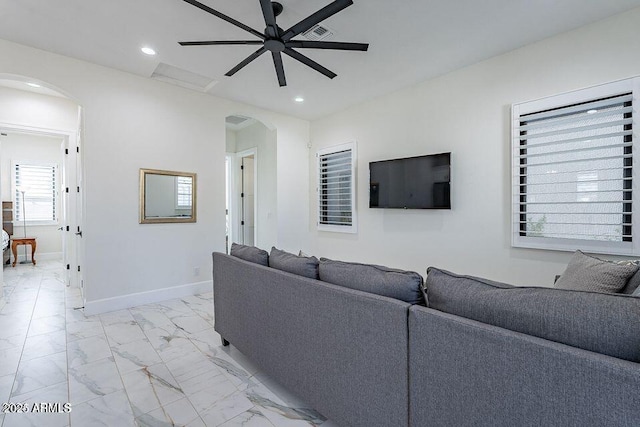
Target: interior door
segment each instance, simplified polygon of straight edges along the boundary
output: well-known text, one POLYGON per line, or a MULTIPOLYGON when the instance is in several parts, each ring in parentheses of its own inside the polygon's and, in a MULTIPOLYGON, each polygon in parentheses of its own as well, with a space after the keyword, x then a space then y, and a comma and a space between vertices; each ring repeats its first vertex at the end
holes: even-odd
POLYGON ((82 149, 83 125, 82 109, 79 107, 79 127, 76 142, 75 170, 76 192, 75 191, 76 201, 75 205, 76 211, 76 217, 74 234, 75 240, 76 272, 72 272, 76 275, 76 285, 81 289, 83 301, 85 297, 84 290, 83 274, 84 258, 84 246, 82 230, 83 230, 84 194, 82 161, 83 153, 82 149))
MULTIPOLYGON (((70 246, 70 233, 65 230, 68 225, 70 220, 69 215, 69 192, 65 191, 69 184, 69 167, 68 163, 69 157, 69 140, 65 139, 61 144, 62 167, 58 174, 61 178, 60 192, 62 196, 60 210, 61 214, 59 231, 60 231, 62 243, 63 263, 63 280, 65 285, 68 286, 71 280, 70 269, 65 267, 71 263, 70 246)), ((71 166, 75 168, 75 164, 71 166)))
POLYGON ((241 194, 242 206, 241 232, 243 244, 253 246, 255 245, 255 209, 255 187, 254 183, 255 167, 254 157, 253 156, 243 157, 242 162, 242 196, 241 194))

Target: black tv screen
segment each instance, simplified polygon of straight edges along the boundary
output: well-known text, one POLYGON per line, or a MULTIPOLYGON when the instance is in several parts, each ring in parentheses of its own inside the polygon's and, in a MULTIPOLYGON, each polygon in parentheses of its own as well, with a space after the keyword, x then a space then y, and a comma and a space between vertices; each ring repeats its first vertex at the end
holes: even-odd
POLYGON ((450 209, 450 152, 432 155, 372 162, 369 165, 370 189, 370 208, 430 209, 450 209))

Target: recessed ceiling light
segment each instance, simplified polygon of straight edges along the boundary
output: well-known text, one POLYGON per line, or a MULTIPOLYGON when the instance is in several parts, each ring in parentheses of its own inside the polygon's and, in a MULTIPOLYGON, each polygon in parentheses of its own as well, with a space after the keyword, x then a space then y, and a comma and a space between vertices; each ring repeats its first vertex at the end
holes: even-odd
POLYGON ((598 110, 594 109, 590 109, 592 110, 588 110, 587 113, 588 114, 594 114, 598 112, 598 110))
POLYGON ((36 88, 40 88, 41 86, 42 85, 35 83, 30 82, 26 83, 28 86, 36 88))
POLYGON ((300 103, 304 102, 304 98, 300 96, 296 97, 294 99, 295 102, 300 103))
POLYGON ((152 55, 156 55, 156 51, 153 49, 149 47, 146 46, 141 48, 141 51, 147 55, 154 56, 152 55))

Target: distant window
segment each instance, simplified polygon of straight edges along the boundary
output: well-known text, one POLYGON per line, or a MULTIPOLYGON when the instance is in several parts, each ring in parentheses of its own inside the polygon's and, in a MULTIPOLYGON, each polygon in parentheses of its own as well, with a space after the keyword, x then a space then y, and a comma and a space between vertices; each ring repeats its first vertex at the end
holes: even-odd
POLYGON ((41 222, 48 223, 57 221, 57 193, 56 189, 57 169, 56 165, 20 162, 16 162, 13 168, 14 206, 14 217, 17 222, 21 222, 25 220, 28 222, 41 222))
POLYGON ((176 192, 176 204, 177 208, 186 209, 190 209, 192 205, 192 177, 178 176, 176 180, 177 191, 176 192))
POLYGON ((331 231, 351 233, 357 232, 355 202, 355 143, 346 144, 321 150, 317 153, 318 165, 318 229, 322 231, 331 231))
POLYGON ((634 149, 633 130, 635 124, 634 109, 636 80, 628 80, 513 106, 513 245, 519 247, 566 250, 580 249, 600 253, 633 255, 638 253, 638 237, 636 231, 640 225, 633 222, 634 204, 638 203, 633 184, 634 169, 633 154, 634 149))

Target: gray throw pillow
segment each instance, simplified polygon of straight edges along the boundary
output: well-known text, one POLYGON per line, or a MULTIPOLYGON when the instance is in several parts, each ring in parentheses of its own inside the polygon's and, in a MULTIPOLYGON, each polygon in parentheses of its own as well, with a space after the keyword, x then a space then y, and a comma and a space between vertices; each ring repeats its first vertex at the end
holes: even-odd
POLYGON ((234 256, 244 260, 265 266, 269 266, 269 256, 267 252, 263 250, 256 247, 250 246, 234 243, 232 243, 230 254, 232 256, 234 256))
POLYGON ((283 251, 276 248, 272 247, 269 259, 269 266, 273 268, 313 279, 318 279, 318 267, 319 263, 317 257, 298 256, 294 254, 283 251))
POLYGON ((319 268, 319 279, 329 283, 393 298, 414 304, 423 304, 422 290, 423 278, 419 273, 389 268, 383 266, 337 261, 321 258, 319 268))
POLYGON ((576 251, 570 261, 565 271, 555 284, 555 288, 562 289, 588 291, 607 293, 618 293, 624 288, 628 280, 638 271, 638 265, 628 264, 620 264, 613 262, 586 255, 580 251, 576 251))
POLYGON ((627 295, 567 290, 539 287, 517 287, 474 277, 459 275, 430 267, 426 281, 426 290, 430 308, 506 329, 635 362, 640 362, 640 299, 627 295))

